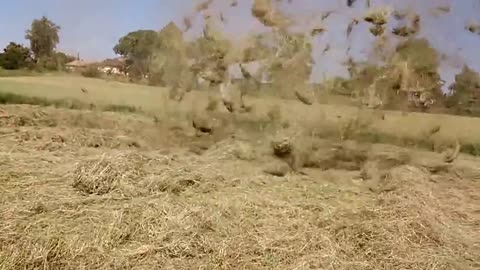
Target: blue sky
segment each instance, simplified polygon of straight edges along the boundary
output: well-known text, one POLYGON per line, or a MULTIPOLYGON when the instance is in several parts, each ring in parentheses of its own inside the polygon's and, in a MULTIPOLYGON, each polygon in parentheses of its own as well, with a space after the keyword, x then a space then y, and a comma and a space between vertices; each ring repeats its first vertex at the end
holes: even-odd
MULTIPOLYGON (((79 1, 57 0, 18 0, 2 2, 2 16, 0 16, 0 48, 4 47, 10 40, 28 45, 24 39, 25 31, 30 25, 32 20, 45 15, 62 27, 59 49, 72 54, 79 52, 82 58, 96 60, 114 56, 112 49, 120 37, 129 32, 139 29, 159 29, 173 19, 181 26, 182 18, 185 14, 192 14, 193 6, 199 1, 185 0, 85 0, 79 1)), ((434 46, 449 56, 442 63, 441 73, 446 81, 451 81, 454 75, 466 63, 475 69, 480 71, 480 36, 465 32, 464 27, 469 20, 480 21, 480 0, 371 0, 373 5, 391 4, 396 7, 409 7, 423 15, 427 15, 435 7, 447 4, 451 6, 451 13, 440 16, 422 16, 422 29, 420 35, 429 38, 434 46)), ((351 16, 362 16, 366 0, 357 0, 355 8, 347 9, 343 0, 294 0, 295 6, 284 4, 285 10, 302 25, 311 26, 319 23, 318 13, 329 9, 336 12, 323 24, 328 30, 315 41, 315 59, 317 63, 313 76, 319 78, 326 74, 345 74, 345 68, 339 63, 346 60, 347 41, 344 33, 351 16), (327 55, 322 56, 321 52, 328 42, 332 48, 327 55)), ((249 9, 252 0, 238 0, 239 6, 233 9, 229 7, 230 0, 217 0, 215 5, 208 12, 214 15, 223 12, 228 21, 224 29, 230 37, 238 37, 252 32, 265 30, 260 23, 251 17, 249 9)), ((368 25, 362 24, 352 34, 353 45, 351 53, 356 59, 368 59, 372 38, 368 31, 368 25)), ((195 33, 201 28, 199 16, 197 15, 195 33)))
POLYGON ((28 44, 24 39, 25 31, 30 25, 33 19, 38 18, 44 15, 62 27, 60 35, 61 41, 59 45, 59 49, 72 53, 80 52, 82 58, 91 59, 98 59, 113 56, 112 48, 121 36, 131 31, 139 29, 156 29, 160 28, 174 18, 179 17, 189 5, 190 1, 184 0, 140 0, 136 1, 128 0, 84 0, 80 1, 60 0, 17 0, 13 1, 2 1, 2 16, 0 16, 0 47, 3 48, 7 42, 14 41, 28 44))

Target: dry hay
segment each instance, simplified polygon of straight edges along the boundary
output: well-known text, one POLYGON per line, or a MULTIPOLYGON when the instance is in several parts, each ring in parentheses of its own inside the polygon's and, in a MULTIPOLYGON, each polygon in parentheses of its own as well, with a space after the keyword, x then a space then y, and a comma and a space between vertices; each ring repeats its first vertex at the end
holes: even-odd
POLYGON ((337 170, 360 171, 367 160, 369 156, 369 150, 354 144, 344 143, 345 144, 335 145, 329 148, 312 149, 308 152, 304 152, 302 163, 303 163, 302 167, 320 169, 325 170, 329 170, 333 169, 337 170))
POLYGON ((444 15, 450 12, 451 10, 451 6, 447 4, 446 5, 438 6, 434 8, 431 12, 434 16, 444 15))
POLYGON ((2 115, 0 115, 0 127, 15 127, 38 126, 45 126, 54 127, 58 125, 61 120, 59 116, 50 114, 43 110, 22 110, 22 108, 28 107, 32 108, 36 108, 36 106, 24 106, 24 107, 16 105, 6 105, 2 115))
POLYGON ((392 14, 395 19, 397 20, 401 20, 405 19, 405 17, 411 12, 408 10, 394 10, 392 14))
POLYGON ((300 101, 304 104, 307 105, 313 105, 313 104, 315 101, 315 97, 312 89, 311 88, 309 89, 298 89, 294 91, 297 98, 300 101))
POLYGON ((420 15, 413 11, 409 10, 406 10, 402 12, 396 11, 393 16, 399 20, 399 21, 403 21, 401 26, 394 27, 392 31, 393 34, 400 37, 408 37, 417 34, 420 30, 420 23, 421 19, 420 15))
POLYGON ((251 10, 252 15, 258 19, 261 23, 268 27, 278 27, 283 28, 291 23, 274 5, 271 0, 254 0, 251 10))
POLYGON ((321 26, 316 26, 318 27, 314 27, 311 31, 311 36, 315 36, 323 33, 327 30, 325 28, 321 26))
POLYGON ((271 162, 264 166, 263 171, 264 173, 275 176, 279 177, 283 177, 287 175, 291 170, 291 168, 288 164, 281 160, 276 160, 271 162))
POLYGON ((323 21, 330 17, 330 15, 334 13, 334 11, 330 11, 332 10, 328 11, 324 11, 326 12, 322 13, 321 18, 322 22, 323 21))
POLYGON ((339 130, 340 139, 343 141, 353 139, 357 135, 367 131, 372 124, 373 120, 371 116, 367 114, 366 115, 359 112, 356 116, 351 118, 347 118, 340 123, 339 130))
POLYGON ((257 158, 254 162, 222 155, 230 145, 245 147, 247 154, 257 147, 243 141, 236 144, 229 140, 213 145, 201 156, 194 156, 180 149, 172 149, 170 154, 153 150, 140 154, 115 151, 104 156, 107 162, 101 163, 100 150, 87 151, 95 156, 77 165, 86 165, 82 174, 111 184, 100 187, 90 184, 93 190, 110 190, 102 195, 86 196, 84 192, 77 192, 63 176, 73 160, 84 159, 78 152, 37 153, 30 159, 25 159, 33 152, 13 153, 10 161, 2 163, 2 170, 15 168, 20 173, 2 184, 0 192, 0 268, 9 269, 211 269, 324 269, 427 269, 434 266, 440 269, 478 269, 478 219, 479 170, 454 169, 443 175, 430 175, 427 170, 409 165, 409 158, 400 152, 380 153, 346 141, 333 150, 331 142, 319 142, 313 137, 289 135, 295 150, 303 148, 338 161, 325 167, 328 171, 307 169, 309 176, 294 174, 288 163, 279 160, 275 161, 279 168, 269 168, 270 161, 257 158), (357 181, 358 170, 347 172, 364 163, 365 157, 380 162, 384 177, 357 181), (105 171, 119 176, 103 178, 95 166, 105 171), (281 179, 270 175, 285 175, 281 179))
POLYGON ((209 96, 208 104, 207 105, 205 109, 208 112, 212 112, 217 110, 218 108, 218 103, 219 103, 218 99, 215 98, 211 96, 209 96))
POLYGON ((292 142, 291 138, 283 138, 281 139, 272 141, 271 144, 273 151, 274 155, 278 157, 283 158, 288 156, 292 154, 294 150, 293 142, 292 142))
MULTIPOLYGON (((166 156, 152 156, 135 153, 119 153, 115 154, 107 154, 78 163, 73 172, 73 181, 72 186, 77 190, 84 194, 105 195, 112 192, 117 195, 130 198, 135 197, 163 193, 169 193, 178 194, 183 192, 193 186, 203 185, 202 190, 207 191, 213 187, 212 182, 219 182, 215 185, 222 184, 218 180, 220 175, 206 166, 199 168, 193 164, 188 164, 184 161, 177 161, 174 157, 166 156)), ((208 146, 204 151, 208 151, 208 146)))
POLYGON ((388 23, 388 18, 390 15, 391 11, 390 7, 381 7, 383 8, 379 8, 371 9, 368 13, 364 18, 365 21, 373 24, 378 26, 382 26, 388 23))
POLYGON ((350 36, 352 32, 354 27, 359 24, 359 20, 355 19, 354 19, 348 24, 347 28, 346 33, 347 38, 350 37, 350 36))
POLYGON ((196 132, 212 134, 214 131, 216 124, 215 120, 209 115, 207 114, 195 113, 192 118, 192 126, 196 131, 196 132))
POLYGON ((196 10, 197 12, 204 11, 208 9, 213 2, 215 0, 205 0, 205 1, 198 4, 197 3, 196 10))
POLYGON ((236 158, 240 160, 249 161, 253 161, 257 159, 257 152, 255 148, 250 144, 246 142, 238 141, 235 144, 235 149, 234 147, 233 153, 236 158))
POLYGON ((369 160, 364 163, 360 176, 363 181, 369 181, 370 185, 370 189, 376 189, 377 184, 380 179, 384 179, 390 172, 391 170, 401 166, 408 165, 413 163, 411 155, 409 153, 402 151, 389 151, 384 153, 370 152, 369 160))
POLYGON ((186 191, 188 188, 199 185, 203 182, 208 180, 200 173, 193 170, 186 166, 184 167, 169 167, 163 170, 158 174, 150 176, 141 181, 139 184, 144 191, 148 194, 153 194, 161 192, 166 192, 175 194, 179 194, 186 191))
POLYGON ((179 87, 177 86, 171 86, 169 92, 169 98, 174 101, 181 102, 184 97, 185 93, 185 91, 179 87))
POLYGON ((370 27, 369 30, 374 36, 378 36, 383 35, 385 31, 385 27, 382 25, 374 25, 370 27))
POLYGON ((74 128, 63 131, 59 131, 49 128, 43 128, 39 130, 33 130, 27 129, 21 132, 19 140, 26 142, 32 142, 38 150, 47 150, 75 148, 77 147, 119 149, 136 149, 144 147, 147 143, 139 138, 127 135, 121 131, 97 129, 74 128))
POLYGON ((458 139, 455 142, 455 146, 452 150, 445 153, 444 158, 444 162, 449 163, 451 163, 455 161, 458 157, 460 153, 461 147, 461 145, 458 139))
POLYGON ((392 33, 398 36, 405 37, 411 36, 412 35, 416 33, 417 32, 413 29, 407 26, 403 26, 399 27, 395 27, 392 31, 392 33))
POLYGON ((476 22, 472 21, 473 22, 469 22, 465 27, 465 29, 474 34, 476 34, 480 35, 480 24, 476 22))
POLYGON ((281 109, 279 105, 274 105, 270 107, 270 108, 267 112, 267 116, 270 121, 271 122, 276 123, 281 121, 282 119, 283 118, 281 109))
MULTIPOLYGON (((276 133, 273 137, 270 142, 270 146, 273 152, 273 155, 289 165, 292 171, 298 172, 304 167, 303 164, 305 159, 304 156, 308 148, 308 142, 304 140, 304 136, 302 136, 297 128, 293 127, 291 128, 282 130, 276 133)), ((283 166, 272 166, 281 168, 283 166)))
POLYGON ((73 181, 72 186, 77 190, 86 194, 94 194, 101 195, 106 194, 116 189, 124 182, 136 181, 146 174, 141 167, 144 158, 137 154, 121 154, 110 156, 105 154, 100 157, 90 160, 78 163, 73 173, 73 181))
MULTIPOLYGON (((349 260, 357 262, 367 262, 370 267, 357 265, 362 269, 427 269, 434 264, 440 269, 475 269, 474 257, 478 258, 478 252, 462 255, 453 250, 471 250, 477 240, 468 239, 468 234, 473 232, 472 225, 456 223, 459 219, 453 208, 448 206, 446 194, 431 195, 439 190, 430 181, 430 175, 423 170, 410 166, 401 166, 391 171, 385 179, 379 185, 378 191, 380 192, 375 207, 348 213, 342 216, 337 224, 341 226, 336 228, 337 242, 349 260), (395 266, 388 263, 396 260, 399 264, 395 266), (389 258, 387 261, 381 258, 389 258)), ((470 220, 474 218, 471 212, 465 218, 470 220)))

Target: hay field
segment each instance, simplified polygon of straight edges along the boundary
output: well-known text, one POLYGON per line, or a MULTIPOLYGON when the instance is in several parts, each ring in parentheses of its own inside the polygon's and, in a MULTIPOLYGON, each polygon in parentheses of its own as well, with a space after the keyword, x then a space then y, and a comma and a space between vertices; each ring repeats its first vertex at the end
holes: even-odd
MULTIPOLYGON (((103 112, 99 110, 77 110, 27 105, 0 105, 0 269, 480 269, 480 158, 462 154, 452 163, 446 163, 443 154, 383 144, 361 143, 338 137, 354 133, 343 125, 355 112, 355 108, 330 105, 307 107, 294 102, 275 99, 248 99, 255 108, 248 114, 232 115, 220 110, 204 110, 209 100, 203 93, 190 93, 180 106, 168 100, 164 89, 69 77, 0 78, 0 90, 51 98, 73 98, 88 102, 141 106, 147 113, 103 112), (199 118, 212 124, 213 134, 199 134, 190 122, 199 118), (293 150, 286 156, 276 157, 277 141, 286 139, 293 150), (80 87, 88 88, 88 95, 81 92, 80 87), (320 136, 330 132, 332 136, 320 136)), ((408 117, 420 125, 442 116, 387 113, 384 120, 378 119, 366 126, 355 121, 354 128, 389 127, 378 123, 408 117)), ((372 112, 363 112, 360 118, 371 119, 377 115, 372 112)), ((397 129, 412 133, 416 127, 397 129)))

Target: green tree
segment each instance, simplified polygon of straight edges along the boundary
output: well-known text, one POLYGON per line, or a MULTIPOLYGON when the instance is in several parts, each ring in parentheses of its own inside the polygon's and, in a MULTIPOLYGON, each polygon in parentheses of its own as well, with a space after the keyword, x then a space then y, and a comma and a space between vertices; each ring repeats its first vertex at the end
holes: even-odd
POLYGON ((74 61, 76 58, 76 57, 69 55, 66 54, 62 52, 55 52, 54 56, 52 57, 55 63, 56 69, 59 70, 64 70, 67 63, 74 61))
POLYGON ((158 33, 152 30, 137 30, 139 31, 130 32, 125 36, 119 39, 118 43, 113 49, 116 54, 127 58, 127 66, 128 72, 132 75, 144 76, 149 74, 149 69, 153 55, 154 50, 156 44, 158 40, 158 33))
POLYGON ((30 49, 19 44, 13 43, 15 42, 10 42, 4 49, 4 53, 0 54, 0 65, 2 68, 11 70, 24 68, 29 66, 31 62, 31 53, 30 49))
POLYGON ((65 70, 66 63, 70 62, 76 59, 75 57, 64 54, 66 53, 60 52, 54 52, 51 56, 47 57, 43 57, 37 60, 36 65, 36 67, 40 69, 40 70, 45 69, 51 71, 61 71, 65 70))
POLYGON ((30 46, 36 60, 41 58, 45 58, 52 57, 55 49, 59 41, 59 35, 60 27, 48 19, 48 18, 44 16, 40 19, 35 19, 31 25, 31 29, 27 30, 25 38, 30 41, 30 46))
POLYGON ((480 74, 474 71, 467 66, 464 66, 463 71, 455 76, 455 81, 450 87, 450 92, 446 100, 446 106, 449 108, 454 110, 454 112, 462 114, 466 113, 470 114, 472 113, 479 114, 480 111, 477 111, 479 107, 480 103, 480 74))

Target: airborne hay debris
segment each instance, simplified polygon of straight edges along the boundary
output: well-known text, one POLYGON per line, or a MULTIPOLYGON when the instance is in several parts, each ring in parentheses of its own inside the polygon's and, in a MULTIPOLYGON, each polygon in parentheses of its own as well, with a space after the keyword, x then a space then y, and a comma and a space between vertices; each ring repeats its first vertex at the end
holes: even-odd
POLYGON ((416 33, 416 31, 414 29, 407 26, 403 26, 399 27, 395 27, 392 31, 393 34, 399 36, 403 37, 407 37, 412 35, 416 33))
POLYGON ((372 25, 374 26, 370 27, 369 31, 375 36, 379 36, 384 34, 385 30, 385 26, 381 25, 372 25))
POLYGON ((329 16, 335 12, 332 11, 327 11, 323 13, 321 17, 322 22, 323 21, 327 19, 329 17, 331 17, 329 16))
POLYGON ((472 22, 474 21, 470 22, 465 26, 465 29, 474 34, 476 34, 480 35, 480 23, 476 22, 472 22))
POLYGON ((455 142, 454 150, 453 148, 451 151, 447 151, 444 155, 444 162, 447 163, 451 163, 455 161, 458 157, 460 153, 461 149, 461 144, 459 140, 457 139, 455 142))
POLYGON ((272 0, 254 0, 251 10, 252 15, 258 19, 261 23, 268 27, 277 27, 281 28, 285 27, 291 23, 288 18, 283 15, 275 6, 272 2, 272 0))
POLYGON ((263 172, 267 174, 279 177, 283 177, 287 175, 291 170, 290 166, 288 164, 281 160, 276 160, 271 162, 264 167, 263 172))
POLYGON ((183 21, 185 28, 184 32, 185 32, 189 31, 192 27, 192 23, 191 18, 187 17, 184 17, 183 21))
POLYGON ((311 30, 311 35, 314 36, 315 36, 322 33, 326 31, 327 30, 323 27, 319 26, 315 27, 311 30))
POLYGON ((447 4, 448 5, 439 6, 433 9, 432 13, 435 15, 443 15, 449 13, 451 10, 451 6, 447 4))
POLYGON ((203 11, 208 9, 213 2, 215 0, 206 0, 206 1, 199 3, 196 7, 196 11, 199 12, 203 11))
POLYGON ((409 13, 409 11, 407 10, 394 10, 393 13, 393 17, 397 20, 401 20, 405 19, 405 18, 409 13))
POLYGON ((347 27, 346 34, 347 37, 351 37, 350 36, 352 32, 354 27, 359 24, 359 20, 355 19, 353 19, 348 25, 347 27))
POLYGON ((373 24, 378 26, 382 26, 388 23, 388 17, 389 17, 391 13, 391 9, 388 7, 381 7, 383 8, 379 8, 371 9, 368 13, 364 18, 365 21, 373 24))
POLYGON ((298 89, 294 91, 294 92, 298 100, 302 102, 303 104, 308 105, 313 105, 315 101, 315 98, 312 90, 310 89, 298 89), (311 91, 308 91, 309 90, 311 91))
POLYGON ((273 151, 274 155, 281 158, 286 157, 292 154, 294 150, 294 147, 292 142, 290 138, 283 138, 281 139, 272 141, 271 144, 273 151))

